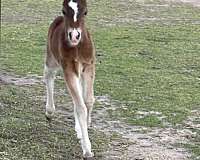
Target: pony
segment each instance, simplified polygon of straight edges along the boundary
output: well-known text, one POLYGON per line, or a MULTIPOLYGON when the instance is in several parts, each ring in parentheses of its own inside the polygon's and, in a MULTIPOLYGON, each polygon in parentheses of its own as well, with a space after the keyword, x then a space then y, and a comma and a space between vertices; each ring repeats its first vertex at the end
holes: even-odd
POLYGON ((91 114, 94 102, 94 92, 93 87, 95 75, 95 49, 93 41, 91 36, 89 32, 86 27, 85 20, 88 11, 87 8, 87 4, 86 0, 64 0, 62 10, 63 15, 56 18, 52 23, 49 28, 48 35, 47 50, 45 59, 45 63, 44 76, 46 87, 47 93, 46 106, 46 110, 45 114, 48 120, 51 120, 55 112, 54 95, 54 82, 57 70, 60 68, 63 70, 64 78, 68 90, 72 98, 74 107, 75 129, 77 134, 77 138, 80 139, 82 149, 84 158, 87 159, 94 156, 93 152, 91 150, 91 144, 88 133, 88 128, 91 122, 91 114))

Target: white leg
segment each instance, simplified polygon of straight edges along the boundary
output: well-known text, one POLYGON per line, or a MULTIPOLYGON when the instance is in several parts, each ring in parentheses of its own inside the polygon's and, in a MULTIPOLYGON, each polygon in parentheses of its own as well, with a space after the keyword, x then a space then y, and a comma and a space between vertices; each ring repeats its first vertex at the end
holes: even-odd
MULTIPOLYGON (((84 157, 92 157, 93 155, 93 153, 91 151, 91 143, 89 139, 88 133, 87 120, 87 109, 83 99, 81 86, 80 81, 76 74, 71 71, 65 71, 65 79, 67 83, 68 88, 72 96, 76 113, 80 128, 82 136, 81 140, 81 144, 83 152, 84 157)), ((78 125, 77 126, 78 128, 78 125)))
POLYGON ((81 87, 80 79, 77 77, 75 77, 74 81, 76 86, 77 86, 78 95, 80 96, 80 99, 78 100, 75 99, 74 103, 75 107, 75 109, 78 121, 77 126, 77 127, 79 126, 81 130, 81 135, 82 135, 81 139, 81 143, 83 151, 83 155, 87 157, 88 156, 93 156, 93 154, 91 152, 91 145, 88 134, 87 119, 87 109, 85 104, 84 101, 82 94, 82 85, 81 87))
POLYGON ((82 81, 83 87, 83 95, 84 99, 87 109, 87 121, 89 127, 91 123, 91 114, 93 107, 94 102, 95 102, 93 86, 94 82, 95 74, 95 68, 93 64, 86 66, 85 71, 84 71, 82 79, 83 79, 83 83, 82 81))
POLYGON ((47 93, 46 108, 46 114, 47 118, 51 118, 53 115, 55 111, 54 99, 53 95, 54 89, 54 81, 56 73, 56 69, 48 68, 46 65, 45 68, 45 75, 44 75, 46 86, 47 93))
POLYGON ((77 113, 76 108, 77 107, 74 107, 74 111, 75 123, 75 130, 77 134, 77 138, 80 139, 82 139, 82 135, 81 128, 79 122, 77 113))

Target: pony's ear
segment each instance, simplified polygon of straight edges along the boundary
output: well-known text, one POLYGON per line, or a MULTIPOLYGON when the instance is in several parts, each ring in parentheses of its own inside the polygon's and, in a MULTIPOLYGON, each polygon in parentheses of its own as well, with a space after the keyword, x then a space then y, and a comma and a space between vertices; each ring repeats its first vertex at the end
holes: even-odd
POLYGON ((66 15, 66 11, 63 9, 62 11, 63 15, 66 15))
POLYGON ((69 0, 64 0, 63 3, 64 7, 65 6, 69 3, 69 0))
POLYGON ((84 12, 85 17, 88 13, 87 7, 85 11, 84 12))

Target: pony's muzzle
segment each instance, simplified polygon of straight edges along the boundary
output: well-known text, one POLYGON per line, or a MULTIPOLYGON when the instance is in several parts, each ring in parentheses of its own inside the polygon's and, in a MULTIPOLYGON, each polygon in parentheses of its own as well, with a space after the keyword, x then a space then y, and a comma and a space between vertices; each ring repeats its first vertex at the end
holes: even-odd
POLYGON ((68 32, 68 39, 71 45, 74 46, 78 45, 79 41, 80 43, 81 37, 81 31, 78 27, 77 29, 73 28, 75 29, 69 29, 68 32))

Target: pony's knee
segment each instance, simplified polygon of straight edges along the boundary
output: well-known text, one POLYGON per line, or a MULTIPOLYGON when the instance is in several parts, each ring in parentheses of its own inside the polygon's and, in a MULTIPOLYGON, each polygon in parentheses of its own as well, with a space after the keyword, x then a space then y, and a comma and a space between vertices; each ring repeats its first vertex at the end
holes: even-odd
POLYGON ((56 69, 47 67, 48 66, 45 66, 44 73, 44 82, 46 83, 49 81, 47 80, 54 79, 56 75, 56 69))
POLYGON ((81 117, 86 115, 87 113, 86 107, 83 105, 78 105, 80 106, 76 106, 76 112, 78 117, 81 117))
POLYGON ((87 100, 86 101, 85 103, 88 109, 92 108, 95 102, 95 98, 93 97, 87 100))

